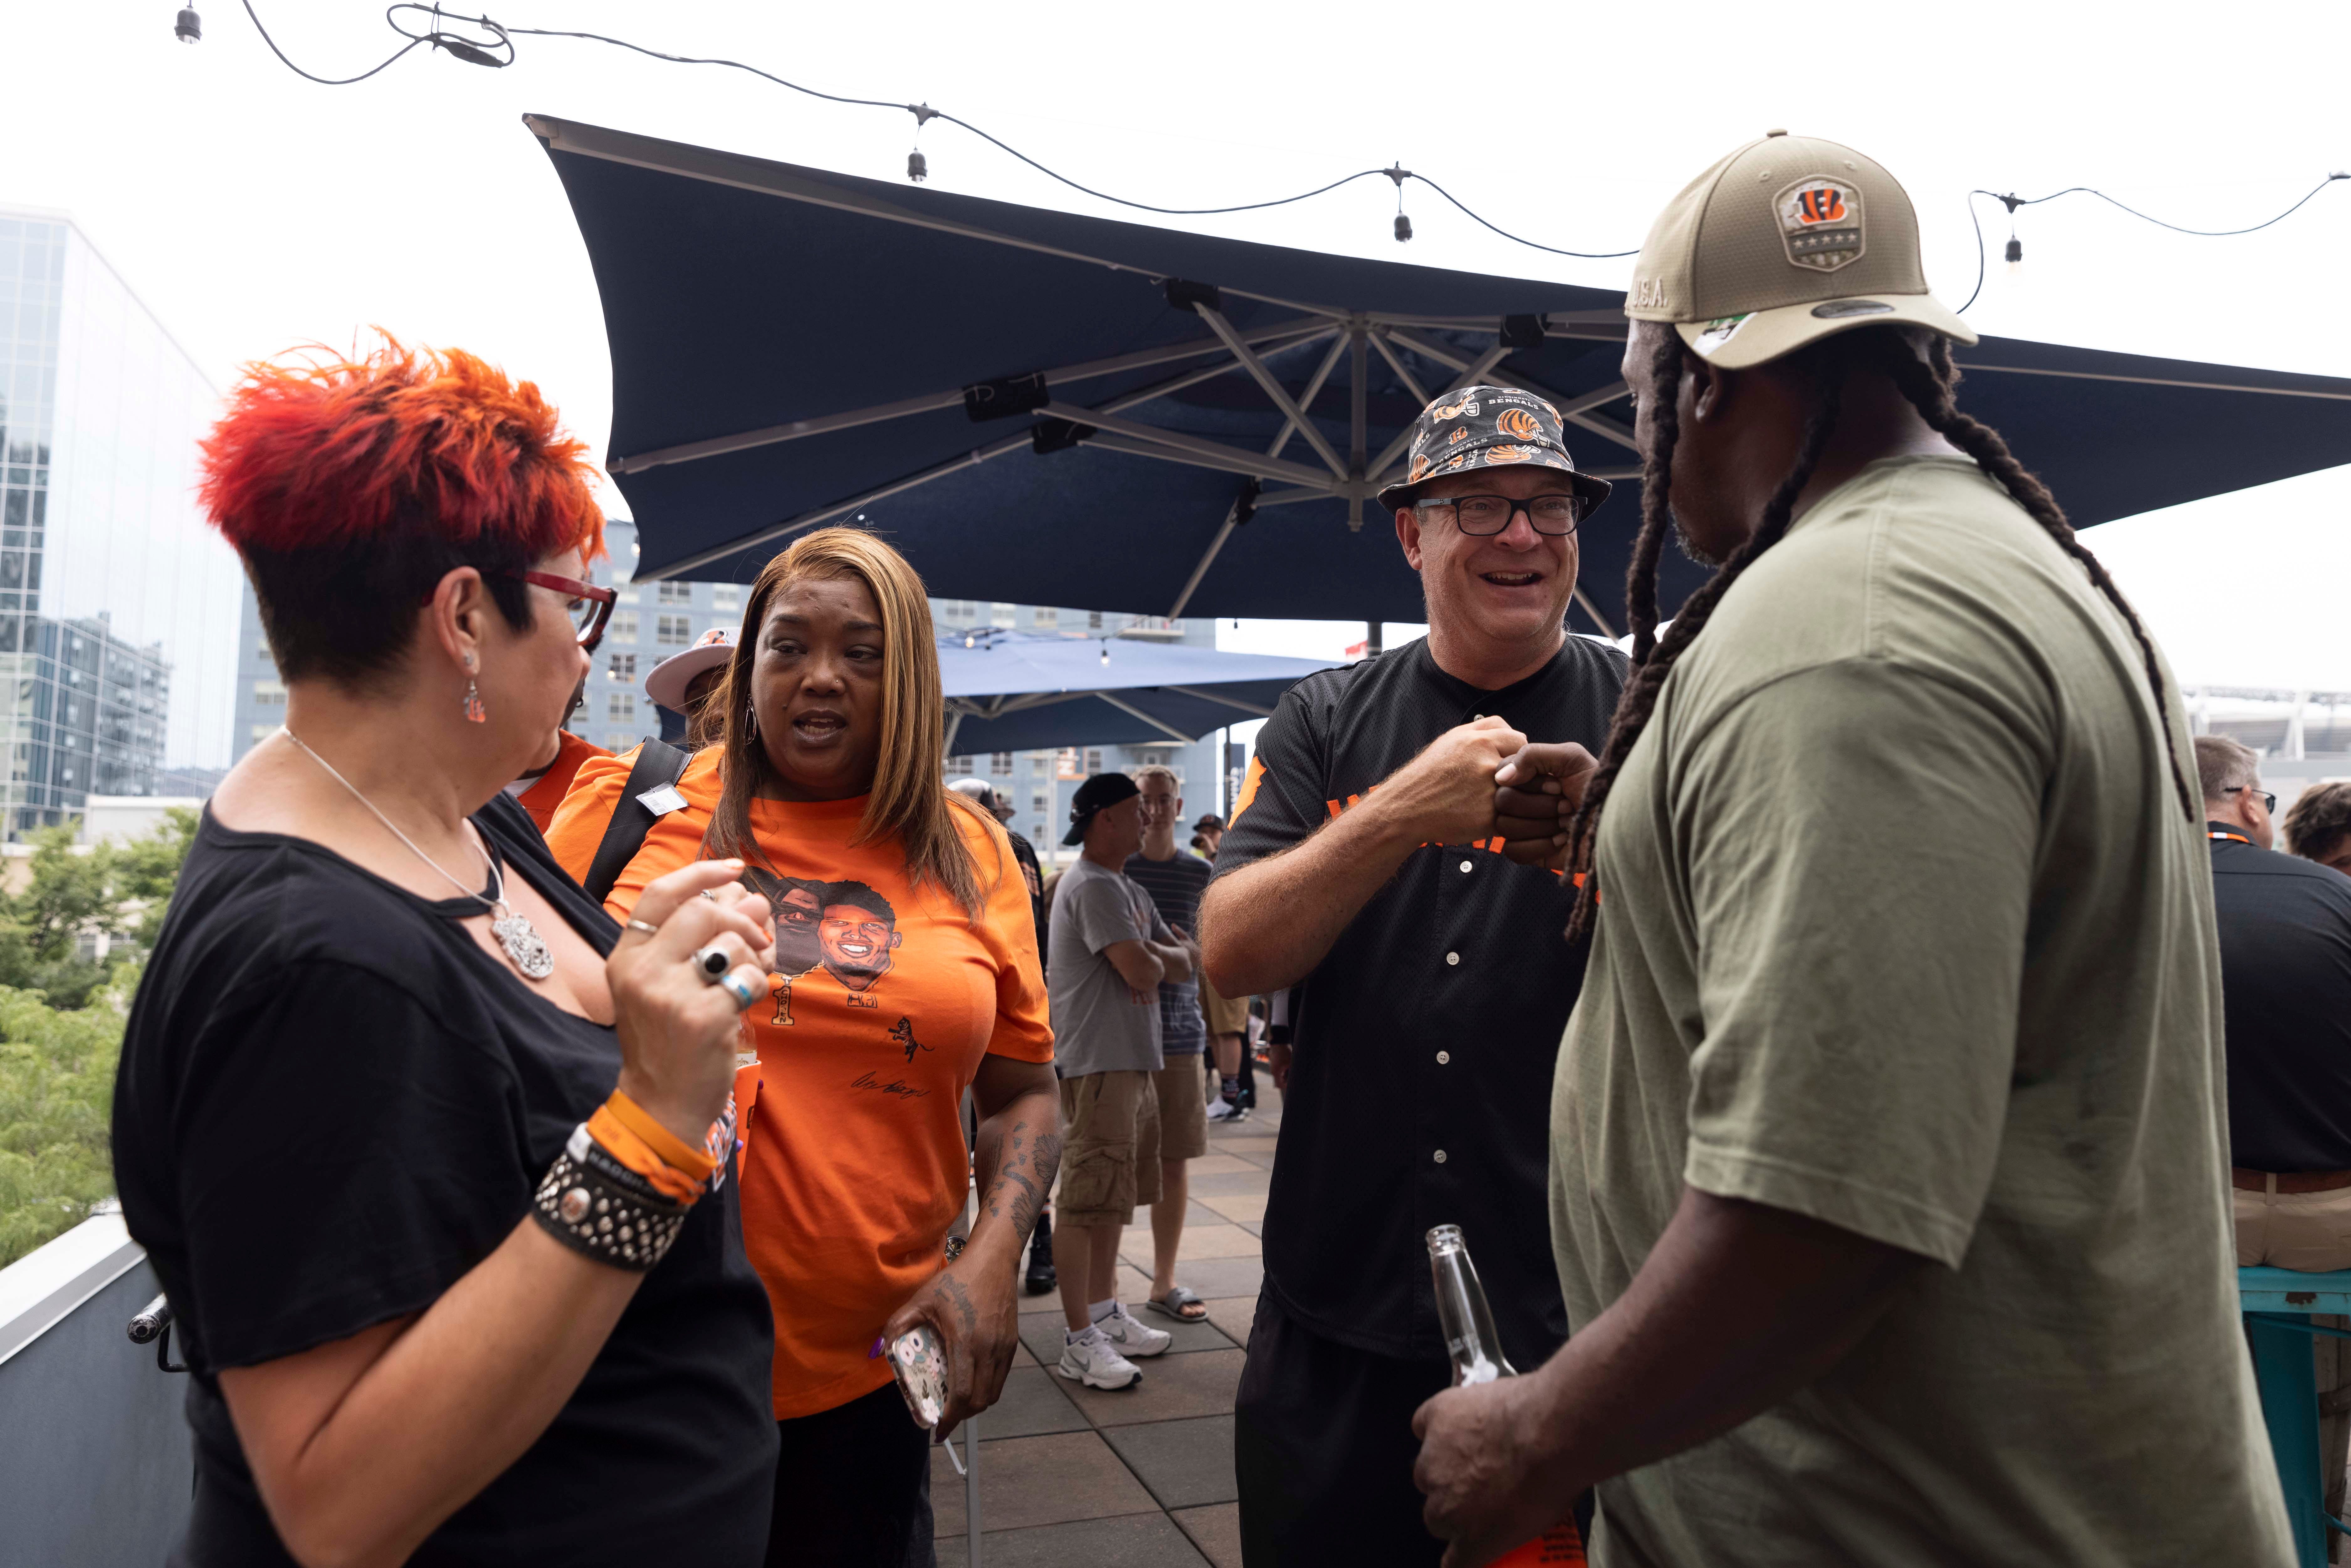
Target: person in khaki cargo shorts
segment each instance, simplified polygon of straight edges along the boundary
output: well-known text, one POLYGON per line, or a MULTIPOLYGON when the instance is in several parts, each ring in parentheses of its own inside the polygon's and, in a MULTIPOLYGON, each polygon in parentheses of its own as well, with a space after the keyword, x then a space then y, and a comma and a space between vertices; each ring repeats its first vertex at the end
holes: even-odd
POLYGON ((1115 1273, 1118 1245, 1138 1203, 1156 1202, 1160 1185, 1160 1136, 1153 1075, 1163 1067, 1158 986, 1193 974, 1192 956, 1158 915, 1148 894, 1119 869, 1142 845, 1140 790, 1124 773, 1090 777, 1075 794, 1064 845, 1082 845, 1082 855, 1057 883, 1050 925, 1050 992, 1066 1138, 1058 1205, 1061 1218, 1060 1285, 1067 1322, 1060 1375, 1100 1388, 1129 1387, 1142 1375, 1130 1358, 1162 1354, 1173 1337, 1134 1320, 1116 1298, 1115 1273))

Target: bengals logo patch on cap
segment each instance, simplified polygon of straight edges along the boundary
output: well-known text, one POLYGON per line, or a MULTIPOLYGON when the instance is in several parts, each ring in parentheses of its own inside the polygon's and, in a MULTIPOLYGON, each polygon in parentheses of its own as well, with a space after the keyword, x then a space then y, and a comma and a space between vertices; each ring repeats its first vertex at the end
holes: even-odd
POLYGON ((1789 263, 1801 267, 1825 272, 1840 269, 1861 258, 1865 249, 1861 193, 1851 183, 1817 176, 1797 181, 1779 193, 1773 203, 1789 263))
POLYGON ((1521 406, 1504 409, 1498 416, 1496 423, 1499 433, 1517 442, 1529 442, 1538 439, 1543 433, 1541 423, 1531 411, 1521 406))

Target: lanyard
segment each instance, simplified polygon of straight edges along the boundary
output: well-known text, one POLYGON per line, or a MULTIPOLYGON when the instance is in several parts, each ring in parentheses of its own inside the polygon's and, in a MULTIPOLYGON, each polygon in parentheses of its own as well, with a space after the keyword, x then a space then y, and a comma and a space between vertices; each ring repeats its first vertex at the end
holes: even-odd
POLYGON ((2228 841, 2250 845, 2251 840, 2244 835, 2227 831, 2208 831, 2208 840, 2214 841, 2228 841))

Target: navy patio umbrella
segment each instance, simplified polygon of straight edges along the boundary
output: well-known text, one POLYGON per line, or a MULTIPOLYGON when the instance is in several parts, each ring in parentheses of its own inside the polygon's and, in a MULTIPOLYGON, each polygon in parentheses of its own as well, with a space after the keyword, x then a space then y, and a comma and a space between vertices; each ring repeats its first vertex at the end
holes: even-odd
POLYGON ((1098 638, 977 628, 938 632, 938 653, 948 718, 945 752, 964 755, 1119 744, 1189 743, 1222 727, 1267 716, 1291 683, 1328 665, 1316 661, 1225 652, 1196 645, 1157 643, 1112 635, 1098 638))
MULTIPOLYGON (((1640 507, 1620 359, 1625 329, 1618 292, 1305 252, 885 183, 534 115, 526 117, 563 181, 598 278, 614 370, 613 472, 638 521, 642 577, 746 579, 796 534, 834 521, 873 528, 906 553, 935 594, 1150 613, 1413 621, 1424 615, 1418 586, 1372 496, 1401 468, 1408 424, 1429 396, 1480 382, 1536 391, 1562 411, 1579 464, 1620 482, 1618 493, 1583 528, 1579 629, 1622 630, 1621 583, 1640 507)), ((2084 527, 2351 461, 2351 382, 1990 338, 1964 354, 1963 406, 1997 427, 2084 527)), ((1701 576, 1668 551, 1667 606, 1701 576)))

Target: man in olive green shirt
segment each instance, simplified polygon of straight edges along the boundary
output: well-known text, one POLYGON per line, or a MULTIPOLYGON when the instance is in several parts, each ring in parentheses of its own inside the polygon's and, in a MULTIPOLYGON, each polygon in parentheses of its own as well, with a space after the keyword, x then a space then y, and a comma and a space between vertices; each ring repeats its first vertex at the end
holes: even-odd
POLYGON ((1659 220, 1635 269, 1625 373, 1640 397, 1647 568, 1670 525, 1719 570, 1656 645, 1636 628, 1636 673, 1597 771, 1554 783, 1595 819, 1596 942, 1558 1067, 1552 1110, 1552 1236, 1573 1337, 1533 1375, 1439 1396, 1416 1418, 1430 1523, 1467 1565, 1532 1535, 1597 1482, 1602 1567, 1950 1563, 2283 1568, 2294 1560, 2235 1309, 2213 906, 2177 690, 2136 620, 1997 435, 1954 409, 1948 343, 1973 336, 1925 290, 1907 199, 1889 174, 1849 148, 1773 134, 1709 169, 1659 220))

